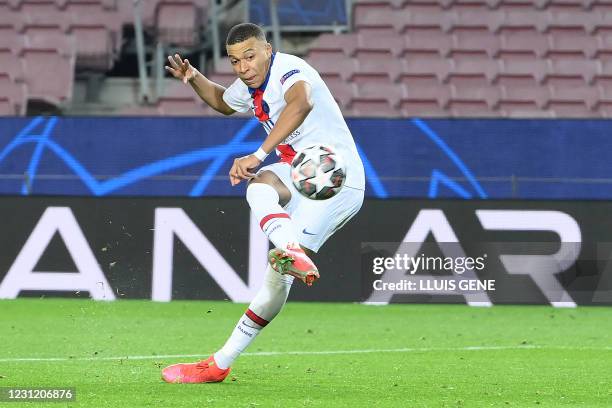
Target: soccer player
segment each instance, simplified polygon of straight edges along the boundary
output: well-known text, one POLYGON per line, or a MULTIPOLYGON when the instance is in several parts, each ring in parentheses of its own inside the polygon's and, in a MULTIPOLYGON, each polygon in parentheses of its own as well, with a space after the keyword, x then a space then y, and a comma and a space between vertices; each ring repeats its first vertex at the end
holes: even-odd
POLYGON ((162 370, 162 377, 166 382, 181 383, 221 382, 228 375, 233 362, 280 311, 286 302, 294 277, 310 286, 320 275, 311 258, 330 236, 352 218, 362 207, 365 181, 364 169, 351 134, 333 97, 316 70, 298 57, 273 51, 262 29, 255 24, 245 23, 234 26, 227 35, 226 50, 234 71, 238 77, 227 89, 209 80, 177 54, 168 57, 170 65, 165 68, 176 78, 190 84, 198 95, 214 109, 226 115, 251 110, 264 127, 267 136, 259 149, 254 153, 235 159, 229 173, 232 187, 247 180, 246 198, 253 214, 258 220, 263 231, 275 246, 270 252, 268 266, 263 284, 223 347, 207 359, 197 363, 172 365, 162 370), (317 143, 328 145, 344 159, 346 167, 346 181, 339 193, 329 199, 319 201, 306 198, 295 189, 290 177, 290 164, 297 151, 317 143), (281 161, 255 170, 274 149, 281 161))

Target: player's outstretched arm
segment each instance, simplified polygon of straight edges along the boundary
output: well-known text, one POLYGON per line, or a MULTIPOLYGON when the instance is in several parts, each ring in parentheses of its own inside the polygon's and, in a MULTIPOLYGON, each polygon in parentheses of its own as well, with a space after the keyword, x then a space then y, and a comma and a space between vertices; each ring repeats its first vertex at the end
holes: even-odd
POLYGON ((223 99, 223 94, 226 88, 212 81, 207 78, 191 65, 187 59, 182 59, 178 53, 173 56, 168 56, 169 65, 164 68, 176 78, 180 80, 185 84, 189 83, 201 99, 218 112, 228 115, 235 113, 233 109, 227 105, 223 99))

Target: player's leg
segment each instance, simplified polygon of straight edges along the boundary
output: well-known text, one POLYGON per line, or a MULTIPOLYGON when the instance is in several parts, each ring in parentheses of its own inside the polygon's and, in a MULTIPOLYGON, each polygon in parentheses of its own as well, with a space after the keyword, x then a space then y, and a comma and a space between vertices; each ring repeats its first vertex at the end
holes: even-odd
POLYGON ((262 330, 265 327, 277 316, 285 304, 291 288, 294 278, 291 276, 279 274, 268 265, 262 286, 257 293, 249 305, 245 313, 239 320, 234 330, 222 348, 217 351, 214 355, 214 359, 219 367, 224 368, 229 368, 240 355, 252 342, 262 330))
POLYGON ((264 327, 280 312, 286 301, 294 278, 292 276, 279 274, 268 265, 262 286, 251 302, 245 313, 241 317, 223 347, 207 359, 199 363, 183 364, 176 364, 165 368, 162 372, 162 377, 166 382, 186 383, 220 382, 226 378, 230 371, 230 367, 234 361, 253 341, 264 327))
POLYGON ((259 223, 264 233, 276 247, 285 247, 291 244, 297 244, 298 240, 289 215, 283 207, 289 203, 291 199, 291 194, 289 190, 273 172, 269 170, 265 170, 258 173, 249 183, 246 193, 246 199, 251 209, 252 213, 259 223))
MULTIPOLYGON (((284 274, 278 273, 269 264, 262 286, 250 304, 244 315, 240 318, 233 332, 225 344, 213 357, 219 368, 229 368, 233 362, 248 346, 265 326, 280 312, 286 301, 294 278, 290 273, 284 274)), ((284 208, 291 200, 292 196, 288 188, 273 171, 261 171, 250 184, 247 190, 247 196, 252 212, 260 221, 263 230, 277 247, 281 245, 286 245, 284 250, 294 258, 293 263, 302 262, 305 257, 311 265, 312 263, 303 251, 299 252, 291 247, 292 243, 297 243, 296 234, 289 215, 284 208), (265 214, 287 214, 287 217, 269 217, 265 214), (273 197, 254 197, 255 193, 269 195, 273 197), (268 191, 273 188, 277 194, 268 191), (267 217, 273 220, 263 222, 267 217), (272 221, 277 218, 276 222, 272 221)), ((286 170, 286 165, 276 166, 276 172, 286 170)), ((304 264, 303 269, 310 271, 312 267, 304 264)))
MULTIPOLYGON (((273 267, 281 273, 296 277, 310 286, 319 276, 316 266, 301 248, 298 236, 294 225, 294 221, 289 213, 290 209, 282 208, 293 202, 299 202, 302 196, 295 197, 290 190, 291 184, 289 176, 289 166, 283 163, 279 163, 262 168, 255 178, 251 180, 247 189, 247 200, 251 208, 252 213, 258 221, 263 231, 277 249, 270 251, 270 261, 273 267), (282 268, 276 268, 277 263, 282 268), (281 252, 286 255, 281 257, 281 252)), ((294 204, 287 207, 294 207, 294 204)))
MULTIPOLYGON (((268 265, 263 284, 244 314, 239 320, 229 338, 221 349, 204 361, 190 364, 176 364, 165 368, 162 372, 162 377, 166 382, 186 383, 219 382, 226 378, 230 371, 230 367, 234 360, 242 353, 268 323, 279 313, 286 301, 294 278, 288 274, 281 274, 268 265)), ((284 245, 286 240, 289 244, 297 241, 293 224, 283 222, 292 220, 283 207, 291 202, 291 194, 287 187, 276 174, 270 171, 265 171, 260 173, 255 181, 250 184, 247 190, 247 197, 253 213, 258 219, 264 230, 276 246, 284 245), (271 219, 278 218, 275 223, 268 221, 262 222, 268 214, 287 214, 287 216, 267 217, 271 219), (257 184, 263 184, 253 188, 257 184)), ((306 258, 312 263, 302 250, 293 249, 290 245, 284 249, 290 253, 294 260, 306 258)), ((283 171, 288 170, 288 166, 284 165, 276 168, 284 177, 283 171)))
MULTIPOLYGON (((286 268, 293 267, 297 262, 295 253, 285 249, 276 248, 270 252, 271 256, 276 257, 276 262, 271 262, 267 270, 263 285, 254 298, 245 313, 238 322, 230 337, 222 348, 207 360, 208 367, 215 367, 216 376, 210 376, 208 381, 222 381, 229 372, 229 368, 233 362, 248 346, 268 323, 280 312, 286 301, 292 284, 293 278, 286 268), (277 260, 286 261, 284 265, 277 260)), ((318 250, 328 238, 345 225, 359 210, 363 202, 364 195, 363 191, 345 188, 337 196, 325 201, 316 201, 297 196, 297 200, 291 210, 296 221, 294 226, 298 226, 301 233, 300 240, 303 250, 311 254, 318 250)), ((271 181, 275 183, 274 177, 271 181)))

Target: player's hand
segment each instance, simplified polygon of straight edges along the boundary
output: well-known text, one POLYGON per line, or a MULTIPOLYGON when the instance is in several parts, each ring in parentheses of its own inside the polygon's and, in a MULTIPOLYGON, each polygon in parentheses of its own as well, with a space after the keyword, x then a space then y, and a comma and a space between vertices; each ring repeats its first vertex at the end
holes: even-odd
POLYGON ((182 59, 178 53, 173 56, 168 56, 168 60, 170 64, 170 66, 165 65, 165 69, 169 72, 176 78, 180 80, 185 84, 195 78, 198 72, 195 68, 190 65, 188 59, 182 59))
POLYGON ((248 180, 256 176, 253 172, 262 162, 252 154, 250 155, 235 159, 229 173, 231 186, 234 186, 238 184, 243 180, 248 180))

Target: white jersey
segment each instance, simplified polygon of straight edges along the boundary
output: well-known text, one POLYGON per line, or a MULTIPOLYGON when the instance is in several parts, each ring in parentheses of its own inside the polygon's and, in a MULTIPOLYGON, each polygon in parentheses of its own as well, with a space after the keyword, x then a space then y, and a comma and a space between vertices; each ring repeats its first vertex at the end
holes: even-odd
POLYGON ((326 85, 316 70, 301 58, 288 54, 277 52, 272 55, 271 65, 264 83, 257 89, 250 88, 238 78, 224 93, 222 98, 234 111, 243 112, 251 110, 269 134, 287 104, 283 96, 297 81, 304 81, 311 85, 311 99, 314 107, 302 124, 281 143, 277 147, 276 152, 282 162, 290 163, 297 151, 317 143, 328 145, 338 153, 345 161, 347 177, 344 185, 364 191, 365 185, 364 169, 352 136, 338 106, 326 85))

